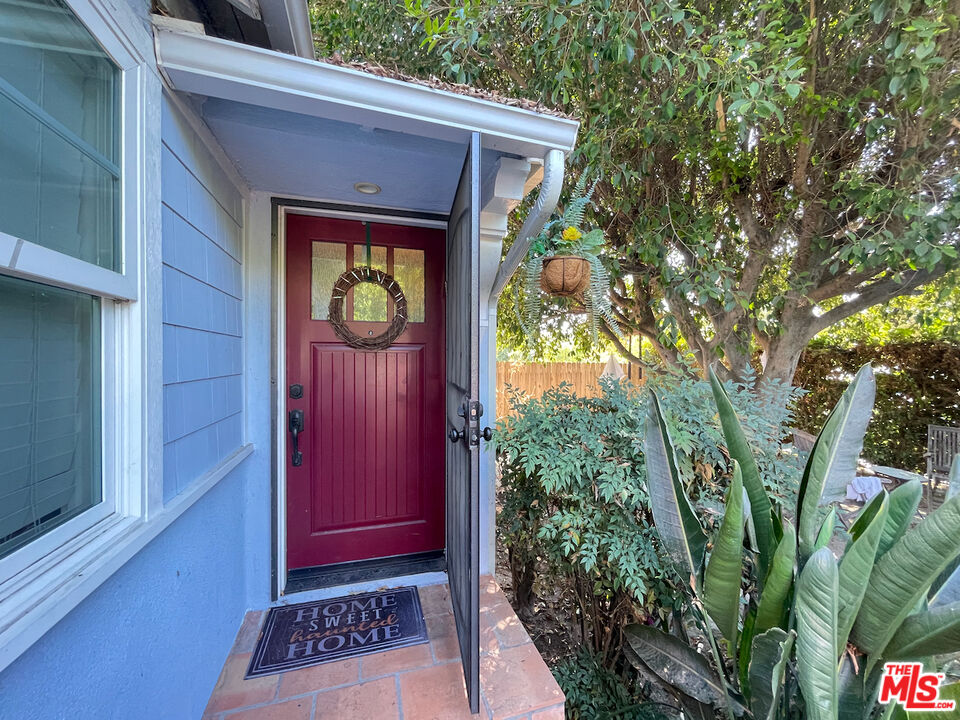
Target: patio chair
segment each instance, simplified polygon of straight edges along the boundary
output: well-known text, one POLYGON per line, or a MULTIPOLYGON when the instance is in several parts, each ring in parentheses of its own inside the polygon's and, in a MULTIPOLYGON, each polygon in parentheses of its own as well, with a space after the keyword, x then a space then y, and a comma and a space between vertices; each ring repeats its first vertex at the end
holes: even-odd
POLYGON ((941 483, 948 480, 951 466, 954 456, 960 452, 960 428, 955 428, 933 425, 928 425, 928 444, 926 453, 927 469, 926 476, 928 484, 928 512, 932 511, 934 497, 941 483))

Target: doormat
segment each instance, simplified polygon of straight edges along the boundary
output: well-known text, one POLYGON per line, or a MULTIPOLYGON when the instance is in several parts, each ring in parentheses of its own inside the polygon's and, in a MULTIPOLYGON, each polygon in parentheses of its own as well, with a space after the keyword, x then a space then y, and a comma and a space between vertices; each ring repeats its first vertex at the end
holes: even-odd
POLYGON ((384 591, 353 595, 320 601, 273 608, 269 612, 245 678, 267 675, 386 650, 426 643, 428 638, 418 593, 416 587, 402 587, 384 591))

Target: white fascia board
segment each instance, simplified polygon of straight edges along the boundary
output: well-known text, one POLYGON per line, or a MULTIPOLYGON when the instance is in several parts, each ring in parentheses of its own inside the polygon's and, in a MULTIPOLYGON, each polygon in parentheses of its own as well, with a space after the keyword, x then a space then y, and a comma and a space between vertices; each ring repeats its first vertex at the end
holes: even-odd
MULTIPOLYGON (((579 125, 576 121, 375 75, 211 37, 157 29, 158 64, 177 90, 320 117, 350 119, 341 111, 350 109, 360 125, 374 113, 393 117, 387 128, 415 132, 408 124, 396 122, 401 119, 427 124, 436 128, 455 128, 464 132, 478 132, 497 139, 496 146, 500 151, 542 155, 553 149, 569 152, 574 146, 579 125)), ((421 126, 419 134, 428 135, 433 131, 421 126)))

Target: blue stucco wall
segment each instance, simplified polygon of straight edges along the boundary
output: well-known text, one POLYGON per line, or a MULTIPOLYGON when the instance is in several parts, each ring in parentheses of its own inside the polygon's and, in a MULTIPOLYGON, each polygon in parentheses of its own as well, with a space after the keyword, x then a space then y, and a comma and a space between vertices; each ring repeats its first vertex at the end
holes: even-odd
POLYGON ((242 242, 242 197, 178 110, 164 97, 162 120, 162 195, 164 444, 164 501, 182 493, 191 483, 241 446, 243 437, 242 242))
POLYGON ((1 674, 0 679, 0 720, 199 720, 244 612, 243 526, 245 467, 241 467, 214 488, 1 674), (216 518, 234 518, 238 521, 210 521, 216 518))

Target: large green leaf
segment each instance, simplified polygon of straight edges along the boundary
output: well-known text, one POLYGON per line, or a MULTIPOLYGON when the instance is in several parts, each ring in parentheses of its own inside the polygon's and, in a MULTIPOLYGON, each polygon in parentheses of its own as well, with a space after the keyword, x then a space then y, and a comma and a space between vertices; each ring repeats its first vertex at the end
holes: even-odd
POLYGON ((714 542, 713 550, 705 569, 703 602, 705 607, 727 641, 731 656, 737 643, 740 603, 740 591, 742 572, 742 551, 744 536, 743 482, 739 463, 734 459, 732 480, 728 491, 725 509, 719 530, 714 542))
POLYGON ((936 655, 960 652, 960 602, 958 602, 908 616, 891 640, 884 653, 884 661, 896 660, 917 659, 936 655))
POLYGON ((649 497, 655 524, 667 552, 680 567, 692 584, 696 584, 706 545, 706 536, 699 520, 695 514, 680 480, 675 453, 657 396, 651 391, 651 400, 646 421, 643 444, 649 497))
POLYGON ((918 481, 911 481, 895 489, 890 493, 888 505, 888 513, 877 551, 877 558, 882 557, 903 535, 917 511, 923 492, 922 484, 918 481))
POLYGON ((678 638, 653 627, 642 624, 632 624, 624 628, 624 635, 630 648, 646 667, 669 685, 674 686, 686 694, 703 703, 711 704, 720 702, 725 696, 725 690, 722 682, 706 658, 678 638))
POLYGON ((750 499, 750 510, 758 546, 761 578, 765 576, 774 551, 775 544, 771 519, 772 505, 761 479, 755 457, 747 441, 741 425, 727 394, 715 372, 711 366, 709 373, 711 385, 724 435, 731 458, 740 464, 744 487, 750 499))
POLYGON ((942 606, 956 602, 960 602, 960 558, 956 558, 941 575, 935 583, 937 586, 931 594, 929 600, 930 608, 942 606))
POLYGON ((773 720, 777 715, 777 709, 786 671, 795 637, 794 631, 786 632, 779 628, 772 628, 754 638, 749 668, 750 708, 756 720, 773 720))
POLYGON ((851 530, 852 538, 839 564, 839 602, 838 651, 843 652, 851 629, 859 609, 875 563, 878 544, 886 523, 888 502, 888 494, 884 491, 873 498, 860 513, 851 530))
POLYGON ((793 527, 788 521, 784 520, 782 537, 775 551, 766 582, 760 596, 757 612, 756 632, 761 633, 783 622, 787 600, 794 576, 796 549, 796 533, 793 527))
POLYGON ((839 584, 837 564, 830 550, 825 547, 812 555, 801 572, 797 584, 795 604, 797 631, 796 649, 798 678, 805 704, 807 720, 836 720, 838 714, 837 641, 838 601, 839 584))
MULTIPOLYGON (((932 584, 929 599, 929 603, 931 607, 941 606, 955 602, 960 602, 960 557, 956 557, 945 569, 932 584)), ((960 453, 954 457, 949 477, 949 483, 944 500, 948 500, 960 493, 960 453)))
POLYGON ((752 650, 752 643, 756 633, 755 627, 756 623, 756 608, 751 608, 744 617, 743 630, 740 635, 739 645, 735 657, 739 682, 746 699, 749 699, 750 691, 748 673, 752 650))
POLYGON ((868 673, 904 620, 926 594, 932 582, 960 551, 960 496, 954 496, 914 528, 901 537, 887 553, 877 561, 853 628, 852 641, 870 656, 867 666, 868 673))
POLYGON ((801 482, 797 510, 798 533, 801 561, 813 553, 825 513, 820 506, 844 498, 847 485, 856 473, 857 463, 863 444, 863 439, 873 408, 876 386, 872 369, 869 364, 861 368, 829 416, 816 441, 808 459, 801 482))
POLYGON ((844 653, 840 658, 838 677, 839 704, 838 713, 839 720, 872 720, 872 709, 876 706, 879 690, 879 685, 882 674, 878 668, 869 678, 864 677, 862 664, 856 663, 851 655, 844 653))
POLYGON ((958 494, 960 494, 960 452, 954 456, 951 466, 951 469, 948 478, 948 485, 946 492, 945 499, 949 499, 958 494))
POLYGON ((813 550, 814 552, 828 545, 833 536, 837 522, 837 510, 835 505, 830 507, 817 535, 813 550))

